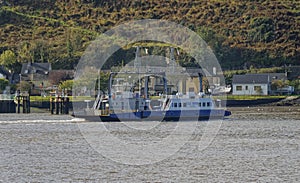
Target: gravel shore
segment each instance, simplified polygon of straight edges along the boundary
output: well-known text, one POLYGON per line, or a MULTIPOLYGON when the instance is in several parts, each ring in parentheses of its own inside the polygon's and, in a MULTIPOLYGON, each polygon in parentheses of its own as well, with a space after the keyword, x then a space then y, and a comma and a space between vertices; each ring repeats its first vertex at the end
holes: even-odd
POLYGON ((226 108, 233 113, 232 114, 229 118, 236 119, 241 119, 258 120, 263 119, 290 120, 288 119, 300 120, 300 107, 298 106, 262 106, 258 107, 234 107, 226 108))

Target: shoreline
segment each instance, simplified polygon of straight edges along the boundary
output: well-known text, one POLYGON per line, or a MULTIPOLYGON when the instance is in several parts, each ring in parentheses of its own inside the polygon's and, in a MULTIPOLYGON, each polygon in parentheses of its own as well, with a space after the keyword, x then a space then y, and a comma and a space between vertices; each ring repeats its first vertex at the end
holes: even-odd
POLYGON ((243 119, 256 120, 260 119, 265 120, 274 120, 272 119, 281 120, 292 119, 296 120, 300 120, 300 110, 299 106, 255 106, 251 107, 227 107, 227 110, 231 111, 232 115, 228 117, 230 118, 228 119, 239 119, 237 120, 243 119))

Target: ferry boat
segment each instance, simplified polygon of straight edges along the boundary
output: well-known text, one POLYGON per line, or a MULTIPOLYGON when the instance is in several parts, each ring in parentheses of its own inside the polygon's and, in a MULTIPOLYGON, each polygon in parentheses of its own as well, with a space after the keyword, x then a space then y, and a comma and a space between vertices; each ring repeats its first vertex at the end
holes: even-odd
MULTIPOLYGON (((123 95, 117 95, 110 99, 106 96, 101 98, 96 106, 96 110, 94 110, 94 115, 99 116, 100 121, 181 121, 194 120, 221 119, 227 116, 231 115, 231 112, 226 110, 222 108, 216 108, 214 101, 210 97, 206 97, 202 95, 184 95, 178 94, 176 95, 162 95, 158 101, 157 99, 158 106, 152 106, 151 103, 153 101, 137 96, 128 98, 123 95)), ((95 119, 94 116, 86 116, 86 118, 90 118, 95 119)))
POLYGON ((148 94, 147 83, 142 91, 143 95, 139 92, 133 92, 132 89, 134 86, 123 81, 119 78, 115 78, 117 81, 114 85, 112 81, 115 74, 111 72, 110 78, 108 95, 98 95, 94 103, 93 108, 88 110, 83 114, 75 114, 76 117, 83 117, 88 120, 114 121, 170 121, 205 120, 214 118, 221 119, 232 114, 224 108, 216 106, 215 102, 211 96, 207 96, 203 93, 196 94, 192 92, 185 94, 178 93, 174 95, 162 94, 156 99, 151 99, 148 94), (122 88, 131 88, 123 91, 122 88))
MULTIPOLYGON (((111 72, 110 74, 108 86, 108 94, 98 95, 95 101, 92 109, 86 110, 84 114, 76 112, 74 116, 79 117, 83 117, 89 120, 114 121, 174 121, 201 120, 215 118, 221 119, 232 114, 230 112, 216 104, 212 97, 213 96, 208 96, 203 93, 202 84, 202 74, 199 72, 194 74, 199 77, 199 94, 190 91, 188 92, 184 91, 185 94, 177 88, 174 92, 169 90, 166 75, 169 75, 172 79, 176 78, 183 81, 185 77, 184 75, 179 75, 182 71, 183 67, 175 67, 174 49, 171 49, 171 61, 169 66, 164 68, 162 67, 147 66, 143 67, 141 65, 141 59, 139 56, 139 48, 137 48, 136 59, 133 66, 127 67, 123 67, 123 71, 111 72), (158 85, 161 89, 159 95, 154 97, 149 94, 149 85, 151 77, 155 80, 159 78, 162 82, 158 85)), ((157 94, 157 91, 153 91, 157 94)))

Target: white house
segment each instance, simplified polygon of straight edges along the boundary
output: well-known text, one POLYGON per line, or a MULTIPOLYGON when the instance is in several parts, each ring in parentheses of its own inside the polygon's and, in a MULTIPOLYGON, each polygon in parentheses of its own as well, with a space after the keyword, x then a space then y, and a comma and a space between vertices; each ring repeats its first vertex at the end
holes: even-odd
POLYGON ((270 94, 275 91, 271 91, 271 84, 273 80, 283 80, 283 81, 287 79, 287 77, 285 73, 267 73, 263 74, 255 74, 235 75, 233 76, 232 85, 232 94, 235 95, 266 95, 270 94))

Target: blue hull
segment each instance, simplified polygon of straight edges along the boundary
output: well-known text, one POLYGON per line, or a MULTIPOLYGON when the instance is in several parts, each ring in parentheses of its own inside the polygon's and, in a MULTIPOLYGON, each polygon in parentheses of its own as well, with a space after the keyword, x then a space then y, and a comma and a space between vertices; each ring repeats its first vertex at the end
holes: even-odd
POLYGON ((146 111, 127 113, 114 113, 107 116, 99 116, 100 120, 104 122, 115 121, 181 121, 194 120, 192 121, 199 120, 217 119, 221 119, 226 116, 230 116, 232 112, 220 109, 215 109, 213 110, 199 110, 201 111, 193 110, 189 110, 181 111, 177 110, 171 111, 146 111))

